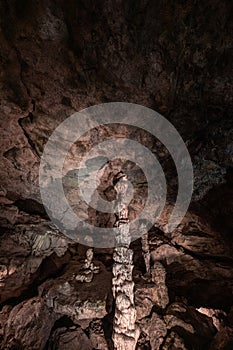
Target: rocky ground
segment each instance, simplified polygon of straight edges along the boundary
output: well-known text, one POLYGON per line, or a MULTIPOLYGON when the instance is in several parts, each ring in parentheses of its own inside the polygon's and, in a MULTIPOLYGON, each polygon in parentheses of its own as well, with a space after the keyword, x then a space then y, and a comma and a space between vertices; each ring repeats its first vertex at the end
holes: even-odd
MULTIPOLYGON (((13 0, 0 2, 1 20, 0 82, 1 86, 0 122, 1 126, 0 149, 1 168, 0 173, 0 236, 0 349, 52 350, 85 349, 112 349, 111 335, 114 306, 111 289, 113 249, 94 249, 94 263, 101 268, 90 283, 79 282, 76 278, 85 258, 86 247, 64 236, 50 221, 40 199, 38 179, 40 159, 44 146, 54 129, 74 112, 98 103, 116 101, 132 102, 152 108, 170 120, 185 140, 193 162, 195 179, 193 199, 185 218, 174 232, 167 234, 165 227, 175 199, 177 184, 175 167, 165 148, 155 139, 141 130, 114 126, 89 132, 81 141, 76 142, 68 154, 64 169, 64 189, 71 203, 76 197, 76 185, 70 172, 73 166, 94 145, 105 138, 130 136, 146 145, 159 159, 168 180, 168 195, 165 208, 159 220, 149 233, 151 276, 146 273, 140 238, 131 244, 134 254, 135 301, 140 332, 137 349, 152 350, 178 349, 229 350, 233 348, 233 202, 232 169, 233 153, 232 20, 232 3, 226 0, 186 1, 157 0, 123 1, 44 1, 13 0)), ((131 205, 129 213, 133 219, 142 205, 139 199, 145 198, 147 190, 142 172, 127 162, 121 165, 138 176, 136 200, 131 205)), ((111 226, 115 217, 98 214, 81 203, 76 203, 73 208, 93 224, 111 226)), ((114 198, 112 179, 119 166, 113 163, 106 165, 99 191, 108 200, 114 198)))

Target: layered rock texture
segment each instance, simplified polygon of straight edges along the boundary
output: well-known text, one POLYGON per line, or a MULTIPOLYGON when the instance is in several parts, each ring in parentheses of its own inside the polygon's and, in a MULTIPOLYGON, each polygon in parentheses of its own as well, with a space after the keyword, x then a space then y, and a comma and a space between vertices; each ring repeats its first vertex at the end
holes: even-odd
MULTIPOLYGON (((168 119, 177 129, 185 141, 193 162, 195 180, 193 198, 185 218, 173 233, 167 233, 165 228, 175 202, 178 187, 176 168, 166 148, 161 142, 143 130, 116 124, 91 130, 73 145, 66 157, 63 176, 64 191, 74 212, 94 226, 113 227, 115 220, 114 214, 97 212, 83 201, 77 201, 78 191, 76 177, 77 165, 91 148, 103 140, 128 137, 143 144, 156 155, 165 173, 168 187, 166 204, 161 216, 146 236, 131 243, 129 248, 133 253, 134 306, 140 334, 136 346, 137 350, 193 349, 198 350, 229 350, 233 348, 233 180, 233 91, 232 2, 227 0, 187 1, 156 0, 96 1, 57 0, 53 1, 6 0, 0 2, 0 126, 1 130, 0 149, 0 349, 19 350, 113 349, 112 337, 114 324, 115 306, 112 290, 113 249, 94 248, 93 268, 98 267, 98 274, 91 270, 87 280, 83 279, 86 254, 90 241, 84 246, 66 236, 51 222, 41 201, 39 187, 39 165, 45 144, 56 127, 72 113, 99 103, 115 101, 132 102, 154 109, 168 119)), ((122 169, 134 186, 134 197, 128 208, 128 219, 133 220, 144 206, 148 189, 144 173, 133 163, 118 159, 104 163, 99 173, 100 181, 98 191, 104 199, 110 201, 116 198, 113 179, 122 169)), ((82 170, 84 178, 91 171, 97 171, 90 160, 82 170)))
POLYGON ((117 203, 116 207, 117 212, 115 225, 116 229, 116 247, 113 256, 114 263, 113 268, 113 296, 115 300, 115 311, 113 327, 113 341, 115 350, 134 350, 136 346, 140 331, 138 326, 136 324, 136 311, 134 297, 133 266, 133 251, 129 249, 130 241, 130 232, 127 201, 128 183, 127 176, 123 173, 119 173, 117 177, 117 182, 115 186, 117 194, 117 203))

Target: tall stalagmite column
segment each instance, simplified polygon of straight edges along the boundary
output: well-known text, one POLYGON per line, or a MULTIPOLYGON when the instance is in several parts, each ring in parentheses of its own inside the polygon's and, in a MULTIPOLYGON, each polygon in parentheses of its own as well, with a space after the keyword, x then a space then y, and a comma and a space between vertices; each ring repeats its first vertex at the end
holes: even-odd
POLYGON ((120 171, 114 179, 115 187, 117 194, 117 210, 115 228, 116 226, 116 246, 113 257, 114 261, 113 270, 113 295, 115 299, 115 313, 113 329, 113 334, 114 350, 134 350, 139 336, 139 330, 136 324, 136 311, 134 303, 134 284, 132 276, 133 266, 133 251, 129 248, 130 242, 129 221, 128 217, 127 198, 128 181, 126 175, 120 171))

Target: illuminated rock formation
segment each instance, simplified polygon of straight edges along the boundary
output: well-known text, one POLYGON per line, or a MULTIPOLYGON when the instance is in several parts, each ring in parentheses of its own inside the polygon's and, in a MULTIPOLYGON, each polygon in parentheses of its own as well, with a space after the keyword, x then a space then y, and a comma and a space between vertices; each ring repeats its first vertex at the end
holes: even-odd
POLYGON ((116 227, 116 242, 117 246, 115 249, 113 257, 114 261, 113 272, 113 295, 115 299, 115 314, 113 328, 113 334, 114 350, 131 350, 135 349, 139 334, 139 330, 136 324, 136 311, 134 303, 134 283, 132 279, 133 261, 133 251, 129 249, 130 239, 130 235, 128 221, 128 210, 126 205, 127 201, 127 194, 128 184, 126 175, 122 173, 117 174, 115 188, 117 192, 117 212, 116 217, 117 217, 115 225, 116 227))
POLYGON ((80 282, 91 282, 95 273, 99 273, 99 267, 94 265, 93 260, 93 249, 91 248, 89 248, 86 253, 86 258, 83 266, 81 270, 75 279, 80 282))

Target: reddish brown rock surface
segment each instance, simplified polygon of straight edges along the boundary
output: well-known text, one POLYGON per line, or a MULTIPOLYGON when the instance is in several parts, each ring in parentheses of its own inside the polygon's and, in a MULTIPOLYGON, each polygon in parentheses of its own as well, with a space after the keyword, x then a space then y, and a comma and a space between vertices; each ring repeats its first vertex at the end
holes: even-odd
MULTIPOLYGON (((226 0, 188 1, 151 0, 108 2, 63 0, 43 1, 14 0, 0 2, 0 133, 0 349, 60 350, 71 349, 112 349, 111 335, 114 306, 111 294, 112 249, 95 249, 95 264, 100 266, 100 275, 96 274, 90 285, 75 281, 74 277, 83 264, 86 248, 67 238, 52 225, 41 202, 38 182, 40 158, 45 144, 53 131, 60 123, 73 113, 94 104, 113 101, 132 102, 152 108, 170 120, 184 138, 191 155, 195 174, 194 194, 188 213, 177 229, 169 235, 164 228, 176 198, 177 186, 176 170, 166 150, 161 143, 143 130, 114 126, 91 131, 71 148, 64 167, 64 187, 67 196, 76 211, 92 223, 102 226, 111 226, 114 222, 113 216, 106 214, 100 215, 83 204, 75 203, 77 195, 76 183, 67 175, 90 148, 106 138, 129 137, 145 144, 158 158, 166 174, 168 185, 168 193, 166 207, 156 225, 149 233, 150 264, 155 267, 154 280, 146 274, 140 240, 133 243, 134 257, 135 302, 138 315, 137 320, 141 332, 137 346, 138 350, 159 349, 229 350, 233 348, 233 319, 232 315, 233 295, 233 204, 233 187, 232 176, 233 148, 232 19, 232 3, 226 0)), ((132 220, 140 210, 147 194, 144 175, 137 167, 129 163, 111 163, 105 168, 99 190, 103 198, 110 200, 115 196, 112 180, 121 165, 137 180, 135 191, 137 196, 129 209, 129 215, 132 220)))

